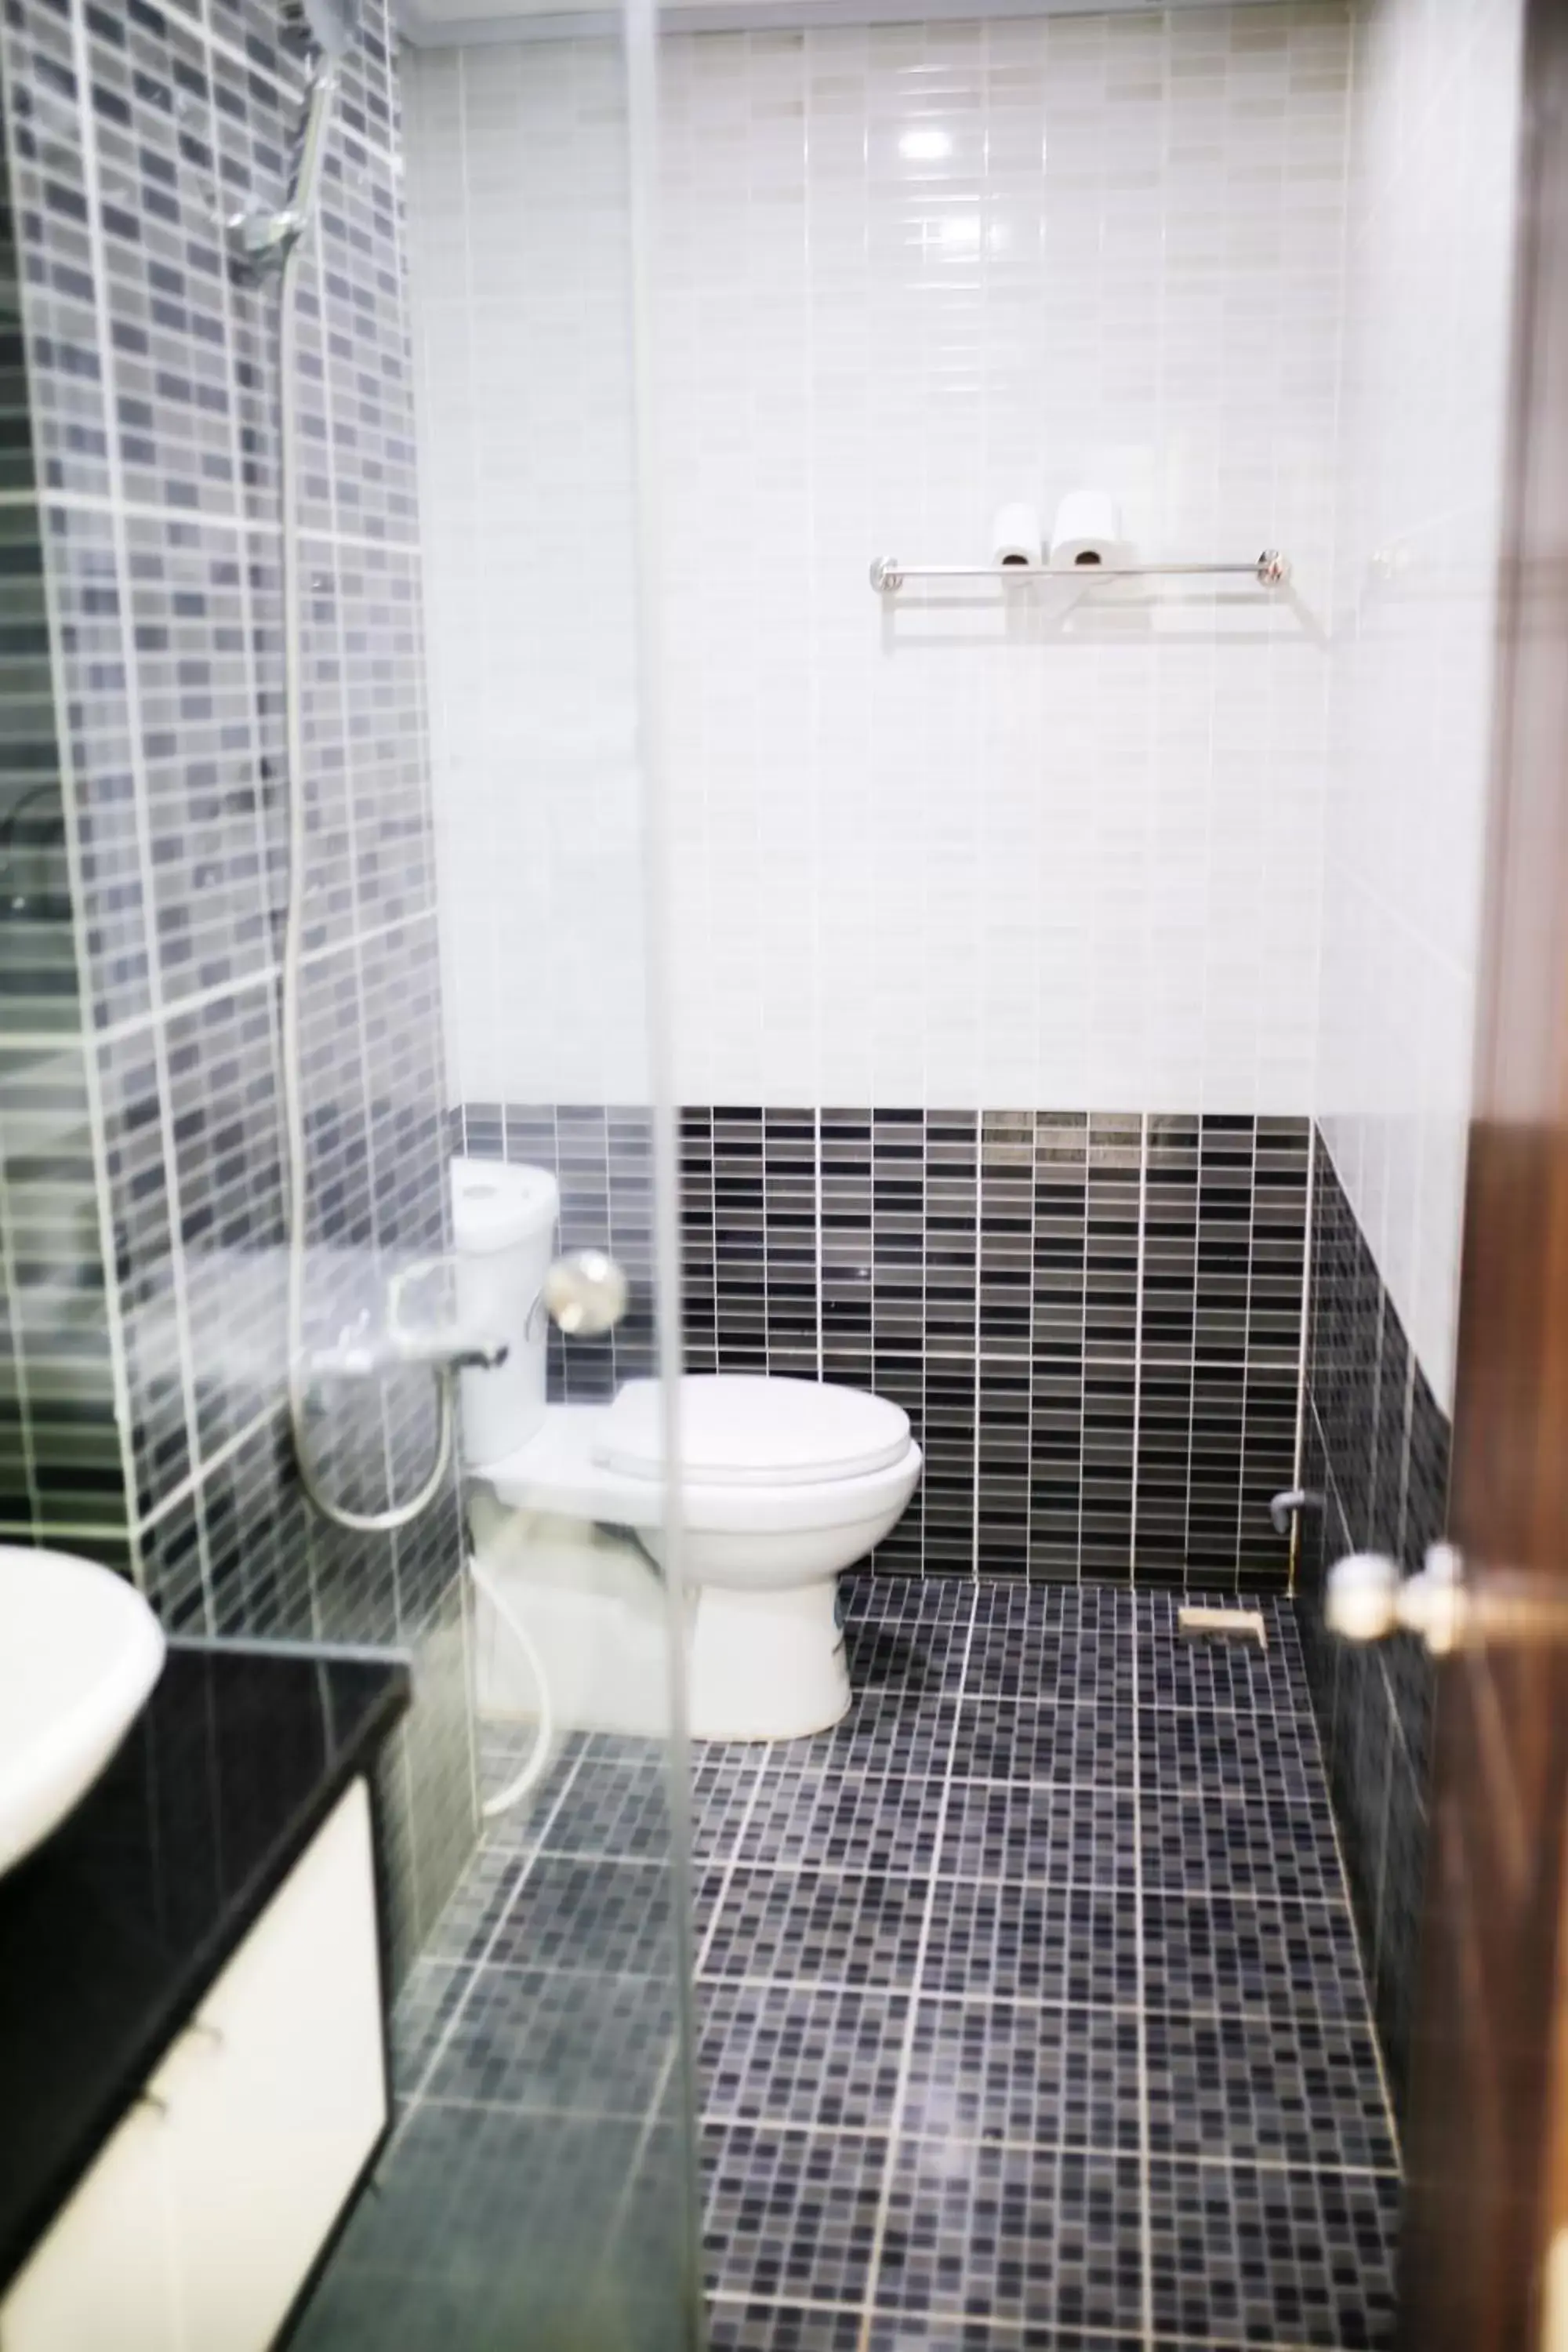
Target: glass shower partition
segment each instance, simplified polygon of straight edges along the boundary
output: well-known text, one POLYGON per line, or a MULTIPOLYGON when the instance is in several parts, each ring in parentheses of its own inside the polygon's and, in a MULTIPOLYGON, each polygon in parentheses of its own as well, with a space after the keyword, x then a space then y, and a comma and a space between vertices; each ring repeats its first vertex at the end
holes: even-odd
MULTIPOLYGON (((474 45, 405 45, 399 53, 447 1084, 455 1164, 485 1192, 556 1188, 558 1253, 600 1252, 626 1276, 626 1306, 607 1329, 570 1334, 532 1308, 510 1343, 546 1357, 542 1439, 583 1459, 578 1415, 660 1370, 661 1316, 679 1282, 659 1280, 660 1122, 648 913, 653 857, 639 644, 633 164, 627 47, 620 36, 534 38, 498 22, 474 45)), ((325 2274, 299 2334, 302 2347, 621 2347, 683 2352, 701 2338, 689 2087, 687 1767, 679 1708, 682 1609, 668 1522, 638 1533, 597 1524, 591 1499, 533 1487, 469 1477, 465 1507, 475 1555, 474 1673, 486 1811, 479 1852, 409 1976, 397 2017, 398 2119, 387 2159, 325 2274)), ((467 1375, 469 1447, 497 1423, 482 1372, 467 1375)), ((459 1280, 482 1311, 488 1262, 465 1263, 459 1218, 459 1280)))
MULTIPOLYGON (((0 268, 5 769, 0 770, 0 1538, 89 1554, 134 1580, 174 1641, 394 1650, 409 1660, 412 1698, 377 1786, 395 2104, 386 2147, 291 2333, 300 2346, 687 2348, 700 2334, 688 2080, 689 1910, 679 1580, 657 1477, 637 1536, 600 1527, 593 1498, 450 1472, 421 1334, 390 1315, 451 1244, 455 1160, 559 1202, 532 1234, 540 1263, 592 1246, 625 1272, 626 1311, 596 1336, 507 1310, 486 1260, 458 1255, 458 1293, 537 1378, 539 1416, 500 1450, 559 1432, 675 1349, 669 1132, 654 1052, 651 787, 636 582, 648 568, 638 503, 635 198, 652 100, 620 37, 524 41, 497 17, 479 46, 398 49, 391 0, 255 0, 132 9, 12 0, 0 16, 0 268), (300 1463, 308 1449, 337 1517, 308 1502, 300 1463)), ((235 2196, 267 2228, 264 2167, 235 2196)))

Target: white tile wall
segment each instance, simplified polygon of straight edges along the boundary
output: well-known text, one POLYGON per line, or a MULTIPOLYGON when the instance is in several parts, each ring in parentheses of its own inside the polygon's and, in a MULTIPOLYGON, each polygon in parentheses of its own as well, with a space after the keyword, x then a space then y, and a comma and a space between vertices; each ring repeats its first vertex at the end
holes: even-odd
MULTIPOLYGON (((1305 1110, 1312 1101, 1351 26, 1332 5, 673 38, 667 43, 661 330, 675 855, 678 1094, 686 1099, 1305 1110), (1299 608, 1176 591, 1064 620, 1053 598, 1012 619, 997 604, 882 606, 866 585, 869 557, 981 558, 994 506, 1022 495, 1043 508, 1086 477, 1114 490, 1142 552, 1247 557, 1276 541, 1297 558, 1299 608)), ((470 1098, 623 1099, 641 1090, 636 800, 631 774, 623 134, 612 52, 589 43, 421 54, 405 77, 423 383, 436 720, 454 1091, 470 1098)))
POLYGON ((422 496, 449 1081, 453 1100, 634 1102, 647 1097, 639 793, 634 763, 633 518, 625 122, 618 57, 607 42, 405 52, 403 78, 420 404, 422 496))
POLYGON ((1324 1134, 1428 1380, 1446 1408, 1451 1396, 1466 1128, 1469 1101, 1484 802, 1489 746, 1493 596, 1507 379, 1509 277, 1518 94, 1520 0, 1376 0, 1356 27, 1338 593, 1342 620, 1331 666, 1332 751, 1327 806, 1319 1106, 1324 1134))

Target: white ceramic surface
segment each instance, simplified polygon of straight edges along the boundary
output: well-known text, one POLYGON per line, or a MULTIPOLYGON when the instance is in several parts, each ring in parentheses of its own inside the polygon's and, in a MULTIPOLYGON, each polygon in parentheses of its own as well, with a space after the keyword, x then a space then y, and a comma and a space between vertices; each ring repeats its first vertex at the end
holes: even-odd
POLYGON ((91 1562, 47 1550, 0 1546, 0 1873, 13 1867, 68 1816, 107 1765, 157 1680, 164 1658, 164 1636, 145 1601, 123 1577, 91 1562))
MULTIPOLYGON (((837 1573, 858 1559, 897 1521, 917 1484, 923 1456, 911 1439, 898 1461, 863 1475, 807 1479, 795 1475, 784 1484, 707 1482, 683 1471, 680 1494, 686 1577, 690 1583, 794 1584, 837 1573), (777 1573, 763 1565, 771 1538, 809 1538, 806 1550, 780 1559, 777 1573)), ((599 1458, 608 1406, 550 1405, 538 1433, 514 1454, 476 1467, 475 1473, 502 1503, 516 1508, 637 1529, 657 1557, 666 1509, 662 1480, 611 1471, 599 1458)))
MULTIPOLYGON (((1166 584, 1056 625, 975 592, 930 610, 869 592, 872 556, 982 561, 997 506, 1028 499, 1046 522, 1073 484, 1103 483, 1141 551, 1236 558, 1281 545, 1317 628, 1329 625, 1352 29, 1390 13, 1377 8, 1184 9, 888 25, 660 39, 661 730, 668 749, 671 1089, 678 1102, 1299 1112, 1311 1108, 1326 761, 1324 653, 1291 604, 1166 584)), ((403 75, 447 1037, 451 1099, 519 1104, 647 1102, 631 471, 621 60, 605 41, 477 48, 417 51, 403 75), (574 331, 540 338, 537 316, 570 316, 574 331)), ((1471 0, 1407 0, 1458 73, 1471 0)), ((1405 405, 1447 432, 1447 380, 1405 367, 1405 405)), ((1458 257, 1450 210, 1465 157, 1415 199, 1458 257)))
MULTIPOLYGON (((685 1374, 679 1383, 679 1452, 683 1486, 781 1486, 859 1477, 901 1464, 910 1446, 910 1423, 904 1410, 878 1395, 832 1383, 797 1378, 747 1374, 685 1374)), ((626 1382, 604 1416, 595 1459, 619 1476, 663 1478, 664 1433, 662 1383, 655 1379, 626 1382)))
MULTIPOLYGON (((922 1459, 902 1411, 876 1397, 789 1381, 740 1375, 725 1381, 689 1376, 682 1384, 700 1408, 691 1415, 708 1475, 687 1469, 680 1481, 683 1569, 690 1601, 688 1694, 693 1736, 738 1739, 804 1737, 838 1720, 850 1694, 835 1607, 836 1578, 880 1541, 901 1516, 919 1479, 922 1459), (808 1457, 815 1451, 823 1460, 814 1477, 808 1457), (895 1435, 902 1451, 888 1461, 895 1435), (871 1470, 845 1468, 870 1459, 871 1470)), ((550 1405, 535 1436, 511 1454, 482 1466, 470 1518, 486 1565, 523 1563, 518 1610, 534 1625, 559 1613, 559 1599, 531 1590, 526 1563, 538 1537, 513 1542, 514 1526, 636 1528, 645 1552, 664 1565, 664 1481, 658 1474, 659 1433, 652 1383, 637 1383, 612 1406, 550 1405)), ((604 1600, 583 1591, 572 1604, 605 1621, 589 1654, 602 1655, 615 1622, 604 1600)))

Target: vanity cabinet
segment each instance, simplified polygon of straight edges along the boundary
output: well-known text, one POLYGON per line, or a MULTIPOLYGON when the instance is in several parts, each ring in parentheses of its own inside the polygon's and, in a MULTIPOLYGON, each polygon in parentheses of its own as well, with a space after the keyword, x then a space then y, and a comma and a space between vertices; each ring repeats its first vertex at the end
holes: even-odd
POLYGON ((379 2141, 388 2117, 370 1803, 364 1779, 354 1780, 216 1979, 0 2303, 0 2352, 263 2352, 274 2340, 379 2141))

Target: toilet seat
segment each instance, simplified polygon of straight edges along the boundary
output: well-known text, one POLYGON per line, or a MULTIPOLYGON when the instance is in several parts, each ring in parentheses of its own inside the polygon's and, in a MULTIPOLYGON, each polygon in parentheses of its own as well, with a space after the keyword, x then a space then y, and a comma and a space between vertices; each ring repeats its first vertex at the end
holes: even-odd
MULTIPOLYGON (((535 1436, 509 1456, 473 1468, 501 1501, 509 1506, 642 1530, 658 1530, 664 1520, 663 1480, 657 1475, 617 1472, 599 1457, 611 1445, 605 1432, 614 1405, 552 1405, 535 1436)), ((921 1466, 919 1449, 907 1435, 898 1460, 854 1476, 824 1475, 808 1484, 713 1483, 683 1475, 680 1484, 682 1525, 693 1534, 789 1535, 874 1519, 895 1499, 901 1508, 921 1466)))
MULTIPOLYGON (((684 1375, 679 1383, 679 1445, 683 1490, 695 1486, 780 1488, 865 1477, 905 1461, 910 1443, 910 1418, 901 1408, 877 1394, 780 1375, 684 1375)), ((595 1457, 605 1469, 618 1475, 648 1479, 662 1477, 664 1449, 662 1383, 655 1379, 627 1381, 607 1410, 595 1441, 595 1457)))

